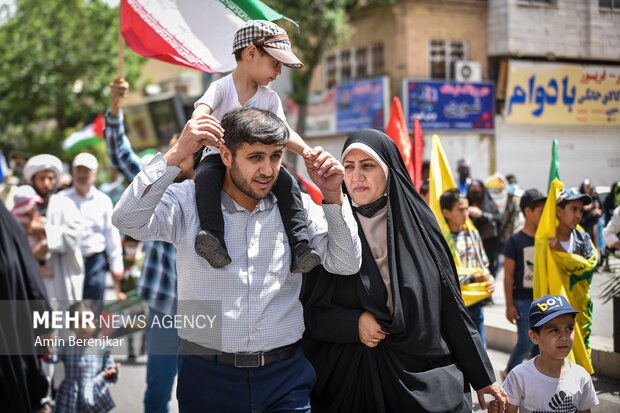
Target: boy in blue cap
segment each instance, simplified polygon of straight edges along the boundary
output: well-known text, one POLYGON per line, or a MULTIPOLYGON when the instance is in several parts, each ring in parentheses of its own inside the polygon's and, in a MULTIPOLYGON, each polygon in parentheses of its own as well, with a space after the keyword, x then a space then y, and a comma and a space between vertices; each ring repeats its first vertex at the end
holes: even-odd
MULTIPOLYGON (((505 410, 508 413, 521 412, 588 412, 599 403, 591 378, 584 368, 566 359, 572 348, 574 337, 575 316, 578 312, 569 303, 565 297, 557 295, 546 295, 532 302, 529 313, 530 339, 539 347, 540 355, 514 368, 508 375, 502 386, 510 398, 505 410)), ((499 413, 498 403, 490 402, 488 412, 499 413)))

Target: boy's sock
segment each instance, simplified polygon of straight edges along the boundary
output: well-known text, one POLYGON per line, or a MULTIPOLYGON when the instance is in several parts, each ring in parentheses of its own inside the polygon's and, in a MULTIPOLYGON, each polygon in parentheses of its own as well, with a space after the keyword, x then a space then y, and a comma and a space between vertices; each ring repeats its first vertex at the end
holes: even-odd
POLYGON ((232 261, 228 253, 223 234, 218 232, 206 230, 201 230, 195 238, 195 250, 198 255, 205 259, 215 268, 221 268, 227 265, 232 261))
POLYGON ((321 263, 321 257, 315 250, 310 247, 306 241, 299 241, 291 250, 291 273, 304 273, 308 272, 321 263))

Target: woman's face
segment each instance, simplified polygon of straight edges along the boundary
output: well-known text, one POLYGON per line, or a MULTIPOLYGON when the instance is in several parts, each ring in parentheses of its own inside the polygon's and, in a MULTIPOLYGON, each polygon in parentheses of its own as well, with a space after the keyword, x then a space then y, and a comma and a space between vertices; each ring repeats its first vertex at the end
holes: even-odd
POLYGON ((384 194, 386 190, 387 182, 384 171, 380 164, 369 154, 359 149, 352 149, 343 160, 343 165, 345 169, 344 181, 348 191, 354 202, 360 205, 365 205, 374 201, 384 194))
POLYGON ((481 187, 477 182, 472 182, 468 188, 467 193, 467 197, 471 205, 477 206, 481 204, 482 204, 482 193, 483 191, 481 187))

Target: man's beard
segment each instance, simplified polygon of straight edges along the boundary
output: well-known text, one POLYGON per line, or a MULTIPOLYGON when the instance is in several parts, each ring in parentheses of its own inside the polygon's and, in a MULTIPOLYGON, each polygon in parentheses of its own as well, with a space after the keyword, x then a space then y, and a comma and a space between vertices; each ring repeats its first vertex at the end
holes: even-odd
MULTIPOLYGON (((266 198, 269 194, 275 183, 275 180, 273 181, 271 186, 267 192, 263 195, 253 190, 251 186, 251 182, 245 182, 242 176, 239 172, 239 169, 233 157, 232 164, 230 170, 230 176, 233 183, 241 192, 255 200, 260 200, 266 198)), ((260 175, 257 179, 271 179, 273 178, 264 175, 260 175)))

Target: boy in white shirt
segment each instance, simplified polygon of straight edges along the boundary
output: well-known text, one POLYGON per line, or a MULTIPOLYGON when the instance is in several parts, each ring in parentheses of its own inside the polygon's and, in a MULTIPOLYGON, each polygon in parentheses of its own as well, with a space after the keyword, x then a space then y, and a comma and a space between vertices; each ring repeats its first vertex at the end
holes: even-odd
MULTIPOLYGON (((226 113, 236 108, 249 107, 271 111, 286 122, 285 116, 279 96, 267 86, 272 81, 280 74, 282 65, 299 70, 304 66, 291 50, 291 44, 285 31, 271 21, 249 20, 235 35, 233 46, 237 67, 234 72, 212 83, 204 94, 196 103, 192 119, 214 117, 219 122, 226 113)), ((220 193, 223 184, 225 168, 219 155, 219 144, 226 144, 221 138, 213 135, 205 137, 204 144, 209 146, 197 153, 196 165, 196 201, 201 230, 196 237, 195 248, 197 254, 204 258, 215 268, 221 268, 231 262, 224 240, 224 223, 220 203, 220 193)), ((307 272, 320 263, 320 256, 308 244, 308 233, 300 190, 296 180, 282 167, 278 177, 264 177, 266 186, 272 178, 278 179, 272 190, 278 201, 278 205, 291 249, 291 273, 307 272)), ((289 127, 292 136, 286 147, 305 157, 312 153, 312 149, 289 127)))
MULTIPOLYGON (((532 341, 539 346, 540 355, 518 366, 511 370, 502 386, 508 395, 509 400, 504 411, 508 413, 522 412, 551 413, 564 413, 575 412, 586 413, 599 402, 590 376, 583 367, 566 359, 572 348, 574 337, 575 316, 578 312, 570 305, 565 297, 557 295, 546 295, 533 302, 530 308, 529 319, 530 329, 529 334, 532 341)), ((492 401, 489 405, 489 412, 500 413, 499 404, 492 401)))

